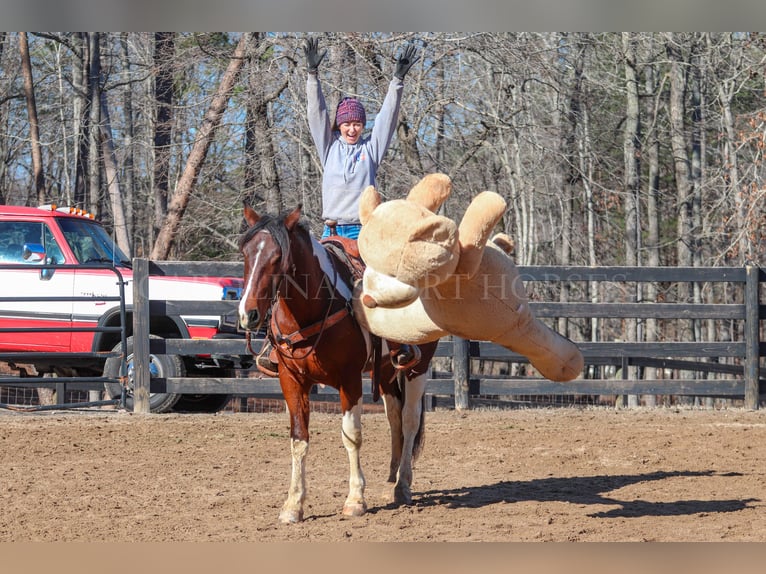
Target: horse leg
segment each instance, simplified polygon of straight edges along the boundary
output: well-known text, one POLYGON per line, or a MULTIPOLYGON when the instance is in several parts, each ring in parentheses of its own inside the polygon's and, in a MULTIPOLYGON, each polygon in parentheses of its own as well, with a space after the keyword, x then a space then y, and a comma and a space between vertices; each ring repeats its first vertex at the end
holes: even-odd
POLYGON ((284 393, 290 417, 290 424, 292 468, 288 495, 279 514, 279 520, 283 523, 297 523, 303 520, 303 507, 306 495, 306 458, 309 447, 309 436, 308 432, 309 416, 309 399, 307 394, 300 390, 292 394, 284 393))
POLYGON ((403 442, 402 419, 402 407, 401 400, 395 395, 384 392, 382 394, 385 410, 389 425, 391 440, 391 454, 389 472, 387 482, 392 483, 396 482, 402 454, 403 442))
POLYGON ((357 398, 355 403, 351 404, 348 395, 341 388, 341 403, 343 411, 342 426, 342 441, 348 453, 350 467, 349 482, 349 492, 343 507, 343 514, 347 516, 360 516, 366 512, 367 508, 364 497, 365 481, 361 466, 360 451, 362 444, 362 427, 361 423, 362 401, 361 395, 357 398))
POLYGON ((427 379, 427 374, 422 374, 406 381, 405 400, 401 412, 402 445, 400 462, 394 488, 393 499, 395 503, 408 505, 412 503, 411 487, 413 476, 413 462, 420 450, 424 434, 423 421, 423 398, 425 391, 427 379))
MULTIPOLYGON (((393 361, 386 361, 381 365, 380 380, 379 385, 389 426, 391 442, 391 453, 389 467, 389 474, 387 482, 394 484, 396 482, 402 454, 403 443, 402 424, 402 404, 404 399, 402 391, 399 387, 397 379, 397 373, 393 366, 393 361)), ((391 356, 390 342, 383 339, 383 356, 391 356)))

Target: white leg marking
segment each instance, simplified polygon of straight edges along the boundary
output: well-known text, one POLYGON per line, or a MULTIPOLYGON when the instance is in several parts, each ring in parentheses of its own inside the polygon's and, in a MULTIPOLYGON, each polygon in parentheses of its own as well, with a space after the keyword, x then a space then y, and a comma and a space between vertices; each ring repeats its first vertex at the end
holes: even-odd
POLYGON ((411 504, 411 486, 413 478, 413 450, 415 438, 420 425, 422 409, 422 397, 425 390, 427 378, 426 373, 406 382, 406 401, 402 411, 402 424, 403 440, 401 461, 394 491, 394 498, 395 502, 407 504, 411 504))
POLYGON ((303 520, 303 506, 306 494, 305 464, 309 446, 307 441, 291 439, 292 470, 290 484, 287 498, 284 503, 279 516, 280 521, 284 523, 295 523, 303 520))
POLYGON ((366 512, 366 505, 364 497, 365 485, 365 479, 362 471, 360 459, 360 450, 362 443, 361 413, 362 409, 362 398, 350 411, 344 412, 342 420, 342 440, 348 454, 350 467, 349 482, 349 492, 343 508, 343 515, 358 516, 366 512))

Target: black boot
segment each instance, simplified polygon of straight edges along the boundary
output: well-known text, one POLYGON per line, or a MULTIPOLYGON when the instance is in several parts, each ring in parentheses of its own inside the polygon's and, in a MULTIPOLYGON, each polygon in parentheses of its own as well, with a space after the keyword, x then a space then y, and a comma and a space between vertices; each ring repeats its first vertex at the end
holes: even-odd
POLYGON ((272 377, 278 377, 278 364, 276 361, 276 352, 269 340, 266 340, 261 350, 256 358, 256 367, 262 372, 272 377))
POLYGON ((391 358, 394 367, 398 369, 407 369, 412 367, 420 361, 421 355, 419 347, 414 345, 402 344, 399 348, 392 353, 391 358))

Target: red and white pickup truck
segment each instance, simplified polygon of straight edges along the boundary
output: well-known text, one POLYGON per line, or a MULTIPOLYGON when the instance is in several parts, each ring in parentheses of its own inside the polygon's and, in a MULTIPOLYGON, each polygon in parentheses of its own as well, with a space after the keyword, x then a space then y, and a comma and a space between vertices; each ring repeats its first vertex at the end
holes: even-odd
MULTIPOLYGON (((19 363, 32 364, 39 374, 52 373, 62 376, 119 376, 120 361, 96 356, 70 357, 56 353, 93 353, 122 349, 120 332, 92 332, 86 328, 120 326, 119 283, 122 276, 127 310, 127 335, 132 331, 131 305, 133 300, 131 263, 102 226, 90 215, 79 210, 51 205, 34 208, 1 205, 0 211, 0 353, 35 352, 33 359, 18 358, 19 363), (86 327, 82 330, 51 332, 21 332, 12 329, 60 326, 69 329, 86 327)), ((151 299, 211 301, 240 299, 242 278, 149 276, 149 287, 151 299)), ((224 321, 218 316, 151 317, 150 336, 168 338, 209 338, 235 335, 236 321, 224 321)), ((151 357, 152 377, 191 377, 195 371, 211 377, 211 370, 230 368, 222 359, 159 355, 151 357)), ((228 395, 154 394, 149 397, 152 412, 175 410, 217 411, 228 403, 228 395)), ((121 385, 105 384, 107 393, 113 398, 120 397, 121 385)), ((132 340, 128 337, 128 373, 131 365, 132 340)), ((132 396, 128 393, 128 408, 132 408, 132 396)))

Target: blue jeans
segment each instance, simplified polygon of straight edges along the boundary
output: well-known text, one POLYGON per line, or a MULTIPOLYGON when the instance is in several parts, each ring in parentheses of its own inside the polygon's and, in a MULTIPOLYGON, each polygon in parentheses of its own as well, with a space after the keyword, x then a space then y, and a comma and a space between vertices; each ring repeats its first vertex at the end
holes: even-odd
MULTIPOLYGON (((335 227, 337 235, 353 239, 357 239, 361 228, 361 224, 340 224, 335 227)), ((323 231, 322 238, 330 236, 331 232, 330 228, 326 224, 323 231)))

